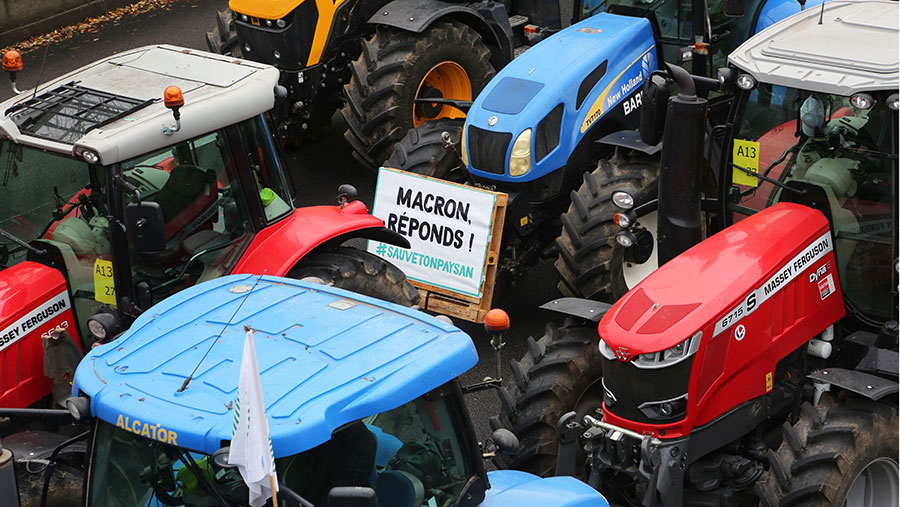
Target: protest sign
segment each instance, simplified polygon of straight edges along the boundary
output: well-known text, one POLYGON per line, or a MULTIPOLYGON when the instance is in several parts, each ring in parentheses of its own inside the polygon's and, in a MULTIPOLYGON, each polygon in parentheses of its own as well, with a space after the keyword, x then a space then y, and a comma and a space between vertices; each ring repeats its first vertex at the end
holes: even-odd
POLYGON ((436 292, 476 302, 491 294, 496 269, 489 269, 495 263, 507 195, 387 168, 380 168, 372 213, 383 220, 389 229, 407 238, 412 248, 406 249, 376 241, 369 241, 367 250, 388 260, 404 271, 420 292, 436 292))

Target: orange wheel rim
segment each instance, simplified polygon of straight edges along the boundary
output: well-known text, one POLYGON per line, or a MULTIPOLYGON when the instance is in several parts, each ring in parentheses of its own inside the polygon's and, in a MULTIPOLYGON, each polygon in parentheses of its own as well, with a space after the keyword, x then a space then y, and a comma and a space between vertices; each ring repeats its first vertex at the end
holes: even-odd
MULTIPOLYGON (((437 64, 425 74, 417 89, 416 98, 420 98, 422 92, 433 93, 435 89, 442 98, 448 99, 472 101, 472 89, 470 80, 465 70, 457 62, 445 61, 437 64)), ((428 107, 417 107, 421 104, 416 104, 413 108, 413 124, 416 128, 427 121, 445 118, 464 118, 465 116, 463 112, 451 106, 433 103, 428 107)), ((423 98, 434 95, 425 95, 423 98)))

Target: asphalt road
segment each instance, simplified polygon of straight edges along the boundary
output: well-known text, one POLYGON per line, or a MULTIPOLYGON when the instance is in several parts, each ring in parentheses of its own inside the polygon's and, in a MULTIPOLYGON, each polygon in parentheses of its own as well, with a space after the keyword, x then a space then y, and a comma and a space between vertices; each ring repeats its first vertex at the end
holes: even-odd
MULTIPOLYGON (((227 0, 179 0, 164 8, 106 23, 94 31, 78 34, 71 38, 29 51, 23 55, 25 69, 18 74, 19 89, 29 89, 41 80, 61 75, 98 59, 126 50, 150 44, 164 43, 206 50, 205 33, 214 25, 216 11, 227 8, 227 0)), ((340 183, 350 183, 356 186, 363 201, 371 206, 376 180, 376 174, 361 167, 351 155, 340 131, 332 128, 314 143, 298 149, 284 151, 300 205, 333 204, 340 183)), ((500 293, 496 301, 510 314, 512 327, 506 338, 507 344, 503 349, 503 378, 510 378, 509 359, 522 357, 526 350, 525 338, 530 335, 538 337, 543 333, 545 323, 551 320, 561 321, 553 313, 535 309, 542 303, 557 297, 555 274, 549 262, 536 267, 516 288, 500 293)), ((456 323, 473 338, 481 359, 476 367, 462 376, 463 384, 478 382, 487 376, 495 376, 496 360, 487 335, 481 326, 463 322, 456 323)), ((492 390, 468 395, 467 403, 480 440, 489 436, 488 418, 499 411, 499 399, 492 390)), ((12 96, 11 88, 4 81, 0 86, 0 102, 12 96)))

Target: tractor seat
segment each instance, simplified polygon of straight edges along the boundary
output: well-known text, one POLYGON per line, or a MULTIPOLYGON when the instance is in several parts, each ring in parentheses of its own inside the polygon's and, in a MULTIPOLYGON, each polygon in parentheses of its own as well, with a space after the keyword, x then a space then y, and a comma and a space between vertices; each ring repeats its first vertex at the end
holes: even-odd
POLYGON ((375 487, 378 505, 397 507, 422 507, 424 500, 424 485, 418 478, 407 472, 396 470, 386 470, 379 473, 375 487))
POLYGON ((218 190, 215 184, 216 176, 214 171, 187 164, 182 164, 175 167, 171 172, 166 182, 156 195, 155 200, 162 208, 165 225, 165 235, 167 240, 174 236, 214 204, 218 197, 218 190))

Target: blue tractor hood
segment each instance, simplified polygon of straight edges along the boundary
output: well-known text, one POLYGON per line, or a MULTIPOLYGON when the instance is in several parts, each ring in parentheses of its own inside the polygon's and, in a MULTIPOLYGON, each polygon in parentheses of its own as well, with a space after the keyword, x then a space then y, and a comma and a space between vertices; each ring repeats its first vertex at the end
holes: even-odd
POLYGON ((332 287, 283 278, 263 276, 248 296, 258 276, 233 275, 206 282, 182 291, 147 310, 120 338, 90 351, 77 367, 72 393, 90 396, 92 415, 126 430, 196 451, 211 453, 232 437, 235 401, 247 325, 253 330, 270 433, 276 458, 296 454, 327 441, 335 428, 370 415, 395 408, 453 379, 476 364, 478 357, 472 340, 458 328, 415 310, 332 287), (177 392, 193 369, 198 368, 186 391, 177 392))
MULTIPOLYGON (((565 29, 534 46, 506 66, 494 77, 477 97, 467 115, 466 123, 468 170, 478 178, 514 182, 525 182, 539 178, 565 165, 571 152, 589 129, 631 95, 639 92, 641 83, 657 66, 655 43, 650 22, 643 18, 600 13, 565 29), (509 156, 513 143, 523 131, 532 128, 532 169, 522 176, 512 177, 508 174, 509 156), (560 121, 548 121, 540 129, 550 129, 545 138, 552 148, 536 154, 535 147, 540 141, 539 125, 561 103, 564 109, 560 121), (499 137, 490 133, 502 134, 507 139, 504 153, 491 154, 489 146, 497 146, 499 137), (489 139, 480 140, 474 130, 487 130, 489 139)), ((636 128, 639 113, 631 117, 636 128)))

